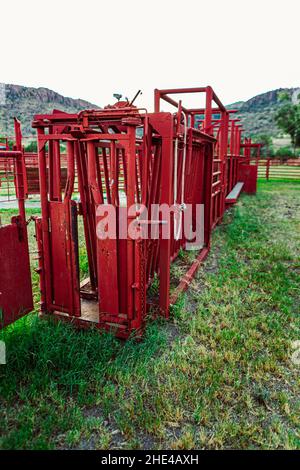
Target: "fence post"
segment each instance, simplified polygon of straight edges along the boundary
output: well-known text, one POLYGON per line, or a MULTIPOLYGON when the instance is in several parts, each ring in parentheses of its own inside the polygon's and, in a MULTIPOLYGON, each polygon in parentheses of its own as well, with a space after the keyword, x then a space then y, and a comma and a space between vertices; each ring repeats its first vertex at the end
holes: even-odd
POLYGON ((267 158, 266 173, 266 179, 269 180, 269 176, 270 164, 270 158, 267 158))

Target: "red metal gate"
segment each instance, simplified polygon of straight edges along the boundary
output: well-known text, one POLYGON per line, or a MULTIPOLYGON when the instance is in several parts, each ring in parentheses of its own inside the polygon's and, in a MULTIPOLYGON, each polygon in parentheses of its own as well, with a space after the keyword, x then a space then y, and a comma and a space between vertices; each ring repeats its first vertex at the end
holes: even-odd
POLYGON ((0 314, 1 318, 0 323, 1 328, 10 324, 33 309, 33 303, 28 243, 24 201, 26 196, 26 180, 24 177, 24 164, 23 155, 19 143, 19 135, 20 127, 18 121, 15 120, 16 138, 16 145, 13 151, 8 149, 0 151, 0 179, 1 181, 0 212, 0 314), (14 207, 14 203, 17 203, 19 213, 7 221, 6 208, 14 207))
POLYGON ((225 207, 226 185, 226 172, 225 174, 227 152, 229 112, 222 103, 212 88, 209 86, 205 87, 155 90, 155 111, 160 111, 160 99, 174 106, 181 108, 188 117, 191 127, 194 128, 198 127, 203 133, 214 137, 215 145, 213 145, 212 191, 210 222, 210 229, 213 229, 222 219, 225 207), (204 95, 205 99, 205 107, 195 106, 194 108, 188 109, 182 106, 181 102, 177 103, 170 95, 178 95, 176 94, 184 95, 191 94, 204 95))

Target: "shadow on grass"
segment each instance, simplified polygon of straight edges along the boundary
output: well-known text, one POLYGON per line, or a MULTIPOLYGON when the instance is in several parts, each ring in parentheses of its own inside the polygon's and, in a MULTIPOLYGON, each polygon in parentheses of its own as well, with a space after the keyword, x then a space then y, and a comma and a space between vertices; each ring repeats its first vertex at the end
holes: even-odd
POLYGON ((94 330, 77 330, 71 325, 51 320, 40 320, 35 313, 19 320, 2 332, 0 338, 5 341, 7 353, 7 365, 0 369, 0 386, 1 396, 8 401, 17 399, 25 388, 28 396, 45 393, 50 389, 57 388, 63 397, 76 396, 77 400, 83 404, 89 402, 89 394, 93 393, 118 373, 147 373, 147 362, 156 355, 166 344, 166 334, 160 326, 161 321, 151 322, 147 327, 143 341, 138 342, 133 338, 125 342, 118 340, 111 334, 94 330))

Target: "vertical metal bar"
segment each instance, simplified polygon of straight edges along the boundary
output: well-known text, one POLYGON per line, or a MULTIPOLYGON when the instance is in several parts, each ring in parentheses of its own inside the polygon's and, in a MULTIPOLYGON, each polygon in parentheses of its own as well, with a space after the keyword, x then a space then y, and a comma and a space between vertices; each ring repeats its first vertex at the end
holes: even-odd
POLYGON ((67 172, 68 170, 64 201, 66 222, 66 238, 67 254, 66 254, 71 292, 69 292, 70 302, 71 300, 69 315, 79 317, 81 314, 80 308, 79 287, 79 269, 77 255, 78 254, 76 249, 78 245, 77 218, 77 210, 76 203, 71 200, 74 187, 75 175, 75 166, 74 145, 74 141, 67 141, 67 172), (75 219, 73 218, 76 213, 75 219))
POLYGON ((88 178, 90 191, 92 195, 95 204, 97 205, 102 203, 101 195, 100 192, 97 181, 97 177, 96 156, 95 147, 93 142, 89 141, 88 143, 87 141, 87 146, 88 168, 87 166, 88 174, 88 178))
MULTIPOLYGON (((22 136, 21 125, 20 121, 16 118, 14 118, 15 141, 16 146, 16 150, 22 152, 20 170, 21 168, 22 173, 22 177, 23 183, 22 182, 24 193, 24 198, 25 200, 28 196, 28 188, 27 173, 26 169, 25 158, 22 142, 22 136)), ((7 150, 8 148, 8 139, 7 141, 7 150)))
POLYGON ((110 143, 110 178, 111 198, 111 202, 114 206, 119 205, 118 184, 118 169, 117 160, 116 145, 115 141, 112 140, 110 143))
MULTIPOLYGON (((161 178, 162 183, 161 188, 161 204, 166 204, 170 207, 172 206, 173 190, 172 179, 174 162, 173 145, 173 120, 172 116, 168 114, 166 117, 164 128, 164 132, 162 136, 162 145, 161 178)), ((159 264, 160 278, 159 301, 161 314, 168 318, 169 316, 170 294, 170 268, 171 246, 171 241, 170 236, 166 239, 160 239, 160 255, 159 264)))
POLYGON ((41 204, 41 210, 42 218, 41 227, 43 239, 44 267, 45 266, 44 274, 45 280, 45 312, 52 302, 52 283, 50 244, 50 232, 49 207, 48 203, 47 180, 47 170, 46 159, 45 142, 43 139, 45 132, 43 128, 37 128, 38 142, 39 177, 41 204))
POLYGON ((109 175, 107 159, 106 148, 103 147, 102 149, 102 153, 103 165, 104 171, 105 183, 107 198, 107 203, 109 204, 113 203, 111 201, 111 194, 109 180, 110 180, 109 175))
POLYGON ((95 218, 94 207, 91 202, 91 200, 88 183, 87 166, 85 150, 84 144, 77 141, 75 147, 75 153, 77 165, 77 170, 79 190, 82 210, 86 246, 89 268, 90 281, 91 289, 95 291, 97 286, 97 277, 96 254, 96 243, 95 236, 96 232, 95 225, 95 218))
POLYGON ((42 235, 42 219, 38 217, 35 221, 35 228, 37 244, 38 256, 38 269, 37 271, 39 275, 40 283, 40 307, 42 313, 46 311, 45 280, 44 253, 42 235))
MULTIPOLYGON (((49 186, 49 195, 50 201, 53 201, 57 199, 54 195, 54 186, 56 185, 57 177, 55 170, 53 158, 53 141, 49 139, 48 146, 48 162, 49 180, 48 178, 49 186)), ((52 134, 52 129, 50 128, 48 132, 52 134)))
MULTIPOLYGON (((136 178, 136 172, 135 127, 133 126, 128 126, 127 130, 128 136, 127 169, 127 210, 134 208, 135 202, 136 178)), ((127 295, 128 319, 133 319, 135 312, 135 295, 134 290, 135 282, 134 273, 139 268, 135 264, 134 247, 135 241, 129 238, 127 240, 127 295)), ((130 224, 135 217, 127 215, 127 228, 130 224)))
POLYGON ((204 171, 204 243, 206 247, 210 248, 210 241, 211 229, 213 221, 213 200, 212 196, 213 168, 213 149, 211 145, 207 144, 206 143, 204 156, 205 160, 204 171))
POLYGON ((155 89, 154 92, 154 112, 156 113, 160 112, 160 91, 157 89, 155 89))
POLYGON ((266 179, 269 180, 270 164, 270 158, 267 158, 266 173, 266 179))
POLYGON ((206 89, 206 103, 204 120, 204 124, 205 130, 208 134, 212 135, 213 134, 212 123, 212 106, 213 92, 212 88, 208 86, 206 89))
POLYGON ((16 156, 15 163, 15 176, 16 192, 18 203, 19 212, 22 222, 22 227, 23 237, 27 240, 26 218, 25 207, 25 202, 24 179, 24 175, 23 171, 24 171, 22 159, 22 152, 16 156))
POLYGON ((60 145, 58 140, 54 141, 53 140, 52 152, 49 151, 49 155, 48 158, 50 159, 53 154, 53 180, 54 178, 53 185, 53 196, 52 194, 53 200, 61 201, 62 200, 61 193, 61 170, 60 149, 60 145))

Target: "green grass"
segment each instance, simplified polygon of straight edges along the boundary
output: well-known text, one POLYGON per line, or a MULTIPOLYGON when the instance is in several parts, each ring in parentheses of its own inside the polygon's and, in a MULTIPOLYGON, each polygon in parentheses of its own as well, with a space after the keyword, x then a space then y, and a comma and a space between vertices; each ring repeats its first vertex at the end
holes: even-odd
POLYGON ((143 342, 137 343, 133 340, 123 343, 109 335, 91 331, 76 331, 69 325, 40 320, 35 313, 19 321, 1 333, 7 345, 8 365, 0 367, 1 391, 1 447, 5 449, 89 448, 266 448, 300 448, 300 368, 291 362, 291 342, 300 339, 300 282, 300 183, 260 182, 257 196, 242 196, 237 206, 226 213, 223 223, 213 234, 213 249, 188 292, 173 309, 171 321, 150 322, 143 342))

